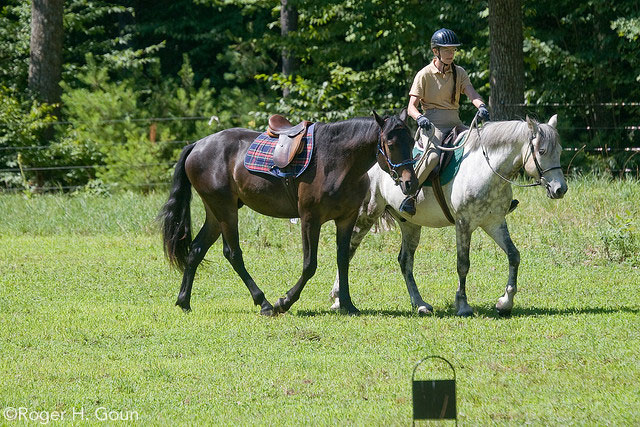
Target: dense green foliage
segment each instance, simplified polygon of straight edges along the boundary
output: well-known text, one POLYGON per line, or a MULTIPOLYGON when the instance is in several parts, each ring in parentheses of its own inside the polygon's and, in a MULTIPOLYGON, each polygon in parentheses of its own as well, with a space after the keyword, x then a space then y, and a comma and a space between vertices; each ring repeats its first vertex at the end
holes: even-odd
MULTIPOLYGON (((514 189, 521 206, 508 217, 512 237, 521 252, 519 287, 512 318, 498 318, 492 308, 506 284, 508 264, 505 254, 481 230, 473 235, 467 292, 477 316, 467 319, 456 318, 452 306, 456 285, 454 228, 423 230, 422 243, 417 251, 414 273, 423 296, 435 307, 435 316, 414 316, 396 258, 400 243, 399 229, 367 236, 350 266, 351 295, 363 314, 353 318, 329 312, 328 295, 335 276, 335 228, 328 223, 321 231, 318 270, 289 314, 271 318, 260 317, 245 287, 223 255, 221 239, 211 248, 194 284, 193 312, 186 314, 174 306, 181 275, 168 269, 153 219, 167 195, 122 193, 109 197, 89 195, 0 196, 0 212, 15 212, 0 222, 0 408, 21 407, 38 412, 66 411, 68 425, 74 408, 86 411, 90 425, 102 424, 93 417, 98 407, 125 413, 136 410, 139 425, 337 425, 407 425, 411 423, 411 371, 420 358, 435 354, 449 359, 457 371, 457 405, 460 425, 638 425, 640 421, 640 391, 638 355, 640 340, 640 227, 640 184, 638 180, 569 179, 569 191, 563 200, 549 200, 542 189, 514 189)), ((272 302, 296 282, 302 265, 300 229, 286 220, 263 217, 245 208, 240 211, 241 238, 246 266, 272 302)), ((428 363, 416 378, 451 378, 448 372, 428 363)), ((194 223, 202 223, 202 202, 194 200, 194 223)), ((0 412, 0 425, 13 425, 4 414, 0 412)))
MULTIPOLYGON (((299 11, 298 29, 285 38, 279 34, 279 2, 262 0, 216 0, 134 1, 74 0, 65 3, 65 29, 62 116, 56 118, 55 139, 42 142, 38 135, 50 120, 46 108, 34 116, 32 96, 27 89, 30 3, 22 0, 7 0, 0 11, 0 84, 4 88, 1 96, 10 100, 14 113, 0 115, 0 174, 5 186, 30 189, 45 186, 135 187, 145 190, 166 179, 182 141, 193 141, 228 126, 262 128, 269 113, 282 112, 295 119, 334 120, 368 114, 372 108, 385 113, 405 107, 412 76, 431 58, 427 43, 432 31, 443 26, 455 29, 464 44, 456 60, 469 71, 473 84, 483 97, 489 98, 487 3, 468 0, 454 3, 365 0, 292 2, 299 11), (296 58, 296 73, 286 79, 280 72, 280 52, 285 46, 296 58), (16 168, 20 154, 26 168, 19 178, 16 168), (44 145, 30 151, 18 148, 26 145, 44 145), (281 99, 284 86, 290 89, 290 97, 281 99)), ((636 1, 624 0, 612 4, 599 0, 582 3, 544 0, 524 3, 526 112, 542 119, 558 112, 565 146, 586 150, 566 153, 563 162, 577 172, 592 168, 613 173, 626 168, 637 174, 640 157, 622 149, 639 145, 637 118, 640 112, 640 12, 636 1), (613 149, 603 154, 594 148, 613 149)), ((474 111, 467 102, 462 107, 463 120, 469 121, 474 111)))

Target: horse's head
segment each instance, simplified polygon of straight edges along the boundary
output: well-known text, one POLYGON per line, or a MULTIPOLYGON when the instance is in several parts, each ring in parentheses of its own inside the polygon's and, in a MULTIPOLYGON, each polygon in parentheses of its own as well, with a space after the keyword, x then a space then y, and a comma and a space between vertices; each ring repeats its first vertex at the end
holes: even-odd
POLYGON ((376 121, 380 127, 379 142, 377 160, 381 168, 390 175, 401 188, 404 194, 412 194, 417 190, 418 181, 414 169, 413 150, 414 142, 409 129, 406 124, 407 115, 407 111, 403 110, 399 116, 395 115, 384 119, 374 111, 373 114, 376 121))
POLYGON ((527 174, 534 178, 538 179, 540 184, 544 184, 547 190, 548 197, 555 199, 562 198, 567 191, 567 184, 564 177, 560 163, 560 156, 562 151, 557 130, 557 115, 553 115, 547 124, 540 124, 533 120, 527 117, 527 121, 530 131, 529 143, 523 146, 524 167, 527 174))

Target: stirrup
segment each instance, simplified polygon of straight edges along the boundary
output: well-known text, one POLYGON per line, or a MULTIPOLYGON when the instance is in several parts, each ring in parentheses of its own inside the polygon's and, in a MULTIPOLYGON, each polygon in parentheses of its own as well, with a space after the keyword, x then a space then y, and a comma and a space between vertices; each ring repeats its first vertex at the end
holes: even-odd
POLYGON ((518 207, 519 203, 520 202, 516 199, 513 199, 511 202, 509 209, 507 213, 507 214, 512 212, 518 207))

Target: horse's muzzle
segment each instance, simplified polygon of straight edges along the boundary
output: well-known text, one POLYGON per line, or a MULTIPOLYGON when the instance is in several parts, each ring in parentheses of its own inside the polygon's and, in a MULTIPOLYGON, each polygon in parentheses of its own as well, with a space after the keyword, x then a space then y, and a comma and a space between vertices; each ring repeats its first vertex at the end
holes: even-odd
POLYGON ((552 199, 558 199, 563 198, 566 193, 568 189, 566 182, 562 181, 563 182, 553 180, 549 182, 546 186, 548 197, 552 199))
POLYGON ((404 195, 414 194, 417 190, 418 186, 418 181, 416 176, 413 171, 413 167, 404 170, 401 175, 399 180, 399 184, 404 195))

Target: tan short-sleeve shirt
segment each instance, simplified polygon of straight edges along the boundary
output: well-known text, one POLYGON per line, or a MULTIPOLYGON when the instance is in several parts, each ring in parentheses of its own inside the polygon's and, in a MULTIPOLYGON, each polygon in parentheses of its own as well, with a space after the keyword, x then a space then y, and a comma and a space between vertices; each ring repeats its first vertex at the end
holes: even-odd
POLYGON ((427 109, 438 109, 455 110, 459 109, 459 102, 460 96, 464 89, 471 83, 467 73, 462 67, 455 65, 457 74, 456 81, 456 93, 455 102, 450 101, 453 90, 453 73, 451 69, 447 70, 444 74, 439 71, 435 64, 435 59, 418 72, 415 77, 410 91, 410 95, 419 97, 423 111, 427 109))

